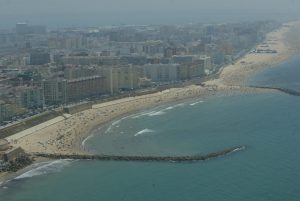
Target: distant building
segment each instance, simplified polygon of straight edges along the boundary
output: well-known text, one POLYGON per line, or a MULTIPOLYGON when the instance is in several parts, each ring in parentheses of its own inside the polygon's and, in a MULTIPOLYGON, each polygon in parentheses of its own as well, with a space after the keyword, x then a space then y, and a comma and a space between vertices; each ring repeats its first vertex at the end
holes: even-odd
POLYGON ((64 77, 67 79, 75 79, 83 77, 88 77, 97 75, 97 73, 95 69, 90 67, 66 67, 64 71, 64 77))
POLYGON ((126 64, 139 65, 143 65, 147 63, 147 58, 144 56, 122 56, 120 60, 121 64, 126 65, 126 64))
POLYGON ((173 63, 182 64, 192 63, 195 56, 196 55, 176 55, 172 56, 172 59, 173 63))
POLYGON ((120 64, 120 59, 119 57, 109 56, 66 56, 68 57, 63 57, 62 56, 61 61, 63 64, 82 65, 94 65, 92 64, 99 65, 116 65, 120 64))
POLYGON ((43 65, 49 63, 50 63, 50 55, 47 51, 39 49, 35 49, 37 50, 33 50, 30 54, 30 65, 43 65))
POLYGON ((28 23, 17 23, 16 26, 16 33, 20 35, 27 34, 29 33, 29 28, 27 24, 28 23))

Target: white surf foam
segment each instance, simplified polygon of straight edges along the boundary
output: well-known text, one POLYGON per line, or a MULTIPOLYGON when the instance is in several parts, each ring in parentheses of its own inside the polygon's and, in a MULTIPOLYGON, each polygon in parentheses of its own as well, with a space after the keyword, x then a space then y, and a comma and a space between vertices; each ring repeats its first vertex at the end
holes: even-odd
POLYGON ((148 116, 148 115, 153 113, 157 111, 149 111, 151 112, 147 111, 147 112, 143 112, 138 114, 131 117, 132 119, 136 119, 144 116, 148 116))
POLYGON ((186 105, 183 103, 179 103, 181 104, 177 104, 173 106, 170 106, 163 110, 171 110, 179 107, 183 107, 186 105))
POLYGON ((200 103, 201 103, 205 102, 201 100, 202 101, 198 101, 190 104, 190 106, 192 106, 196 105, 200 103))
POLYGON ((114 126, 119 124, 123 119, 124 118, 120 119, 116 121, 115 121, 110 125, 114 126))
POLYGON ((142 112, 136 115, 132 115, 131 117, 132 119, 136 119, 141 117, 146 116, 150 117, 163 115, 167 113, 165 112, 176 108, 185 106, 184 102, 173 106, 170 106, 166 108, 159 110, 150 111, 142 112))
POLYGON ((232 151, 233 152, 241 151, 247 148, 244 146, 241 147, 237 148, 232 151))
POLYGON ((70 164, 73 160, 67 159, 63 159, 65 160, 57 160, 49 162, 40 163, 35 165, 37 167, 24 173, 21 175, 13 179, 17 180, 26 178, 30 178, 36 176, 52 173, 61 171, 64 167, 70 164))
POLYGON ((110 126, 106 129, 105 134, 109 133, 111 131, 112 127, 112 125, 110 126))
POLYGON ((84 150, 85 146, 85 145, 87 141, 93 137, 94 137, 94 134, 92 134, 90 135, 83 140, 81 145, 84 150))
POLYGON ((147 116, 151 117, 156 116, 160 116, 165 114, 166 113, 162 110, 160 111, 155 111, 151 113, 150 112, 147 116))
POLYGON ((144 129, 136 133, 134 136, 137 136, 142 135, 148 133, 154 133, 155 131, 150 129, 146 129, 148 128, 144 129))
POLYGON ((122 118, 111 123, 111 125, 106 129, 105 134, 109 133, 112 129, 114 127, 119 127, 119 124, 124 120, 133 116, 131 115, 127 116, 126 116, 122 118))

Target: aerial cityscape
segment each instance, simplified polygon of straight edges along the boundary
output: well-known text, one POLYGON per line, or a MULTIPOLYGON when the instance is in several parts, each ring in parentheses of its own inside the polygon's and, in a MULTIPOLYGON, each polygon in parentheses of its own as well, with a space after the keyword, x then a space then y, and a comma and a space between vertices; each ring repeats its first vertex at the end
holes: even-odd
MULTIPOLYGON (((201 78, 216 73, 222 66, 232 63, 249 51, 253 47, 264 39, 264 34, 278 27, 278 23, 266 21, 261 22, 209 25, 195 24, 176 26, 132 26, 93 28, 70 28, 47 31, 46 26, 32 25, 25 23, 17 23, 15 29, 6 33, 1 33, 1 56, 0 60, 1 76, 1 98, 0 123, 3 125, 34 114, 57 107, 87 100, 98 99, 102 97, 115 96, 125 93, 129 94, 143 89, 150 90, 158 86, 174 84, 195 78, 201 78)), ((271 51, 268 53, 275 53, 266 46, 255 51, 271 51)))
POLYGON ((0 200, 6 201, 64 201, 69 200, 148 201, 245 200, 274 201, 285 200, 298 201, 300 197, 299 157, 300 71, 300 24, 298 10, 300 5, 297 1, 267 0, 245 2, 234 0, 223 3, 189 0, 185 3, 175 0, 149 2, 132 0, 109 2, 89 0, 82 2, 78 0, 45 1, 29 0, 25 2, 0 0, 0 71, 0 200))

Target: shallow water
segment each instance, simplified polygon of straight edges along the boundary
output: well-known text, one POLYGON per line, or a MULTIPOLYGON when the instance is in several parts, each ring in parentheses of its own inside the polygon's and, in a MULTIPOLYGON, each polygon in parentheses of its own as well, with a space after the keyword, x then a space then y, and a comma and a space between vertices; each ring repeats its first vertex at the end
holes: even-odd
MULTIPOLYGON (((162 106, 151 110, 128 116, 94 131, 93 136, 85 142, 86 148, 96 153, 134 155, 176 155, 201 154, 220 150, 237 145, 246 145, 247 149, 227 156, 203 162, 189 163, 181 163, 119 162, 83 161, 72 161, 53 169, 46 167, 38 169, 39 176, 29 177, 2 184, 0 192, 0 200, 31 200, 57 201, 72 200, 96 200, 161 201, 228 200, 239 200, 278 201, 287 200, 296 201, 300 200, 300 123, 300 98, 277 92, 262 94, 236 94, 232 96, 225 96, 221 94, 203 99, 190 100, 179 104, 162 106)), ((259 84, 283 86, 297 89, 300 80, 299 75, 300 57, 296 57, 291 60, 257 75, 253 79, 259 84), (286 71, 286 76, 277 77, 278 73, 286 71)))

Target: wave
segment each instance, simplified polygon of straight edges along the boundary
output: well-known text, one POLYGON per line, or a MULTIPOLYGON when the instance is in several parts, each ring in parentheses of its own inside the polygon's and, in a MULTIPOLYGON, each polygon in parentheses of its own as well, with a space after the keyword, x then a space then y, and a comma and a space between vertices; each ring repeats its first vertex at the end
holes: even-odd
POLYGON ((183 107, 186 105, 183 103, 179 103, 181 104, 177 104, 173 106, 170 106, 163 110, 171 110, 179 107, 183 107))
POLYGON ((154 116, 160 116, 165 114, 166 113, 162 110, 160 111, 155 111, 148 114, 147 116, 151 117, 154 116))
POLYGON ((105 130, 105 134, 109 133, 111 131, 112 127, 112 125, 110 126, 105 130))
POLYGON ((134 136, 137 136, 142 135, 148 133, 154 133, 155 131, 150 129, 146 129, 148 128, 144 129, 136 133, 134 136))
POLYGON ((90 135, 83 140, 81 144, 81 145, 84 150, 86 142, 93 137, 94 137, 94 134, 92 134, 90 135))
POLYGON ((196 105, 200 103, 201 103, 205 102, 201 100, 202 101, 198 101, 190 104, 190 106, 192 106, 196 105))
POLYGON ((184 102, 173 106, 170 106, 161 110, 149 111, 140 113, 136 115, 131 116, 132 119, 136 119, 141 117, 146 116, 150 117, 163 115, 167 113, 165 112, 176 108, 185 106, 184 102))
POLYGON ((38 176, 46 174, 53 173, 61 171, 64 167, 70 164, 70 163, 75 160, 66 159, 62 159, 64 160, 56 160, 54 161, 41 163, 35 164, 35 168, 26 172, 15 178, 13 179, 16 180, 34 177, 34 176, 38 176))
POLYGON ((233 150, 232 149, 232 154, 234 152, 241 151, 247 148, 245 147, 247 146, 244 146, 237 148, 233 150))
POLYGON ((122 121, 128 118, 132 117, 132 115, 128 115, 130 116, 126 116, 111 123, 111 125, 106 129, 105 134, 109 133, 115 125, 117 128, 118 126, 121 122, 122 121))
POLYGON ((147 112, 143 112, 138 114, 131 117, 132 119, 136 119, 141 117, 151 115, 151 114, 157 112, 155 111, 151 111, 149 112, 148 110, 147 112))

